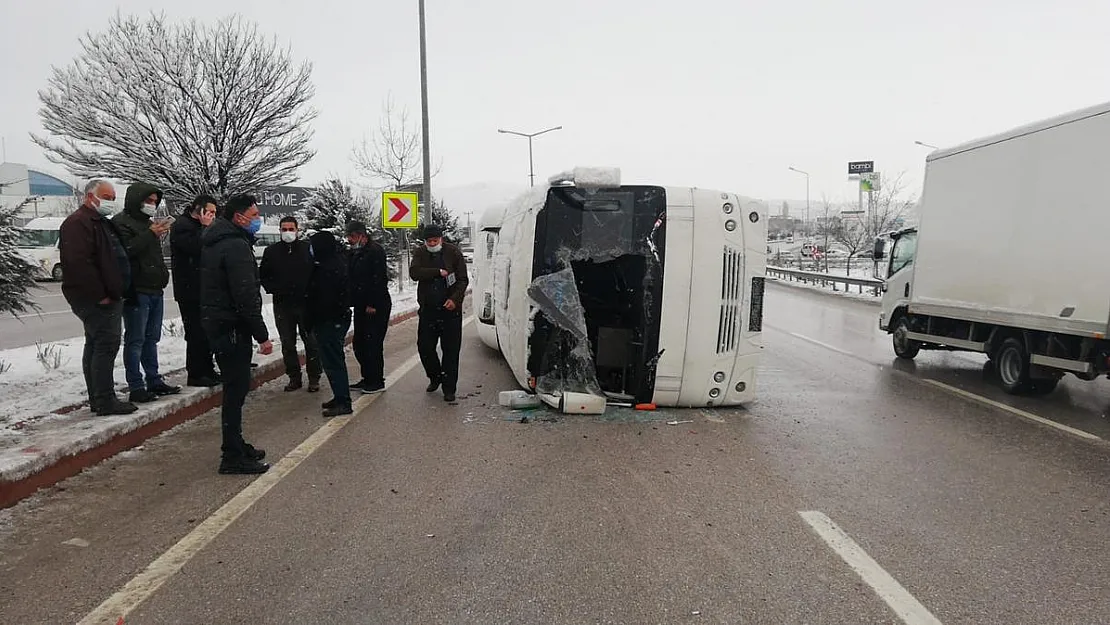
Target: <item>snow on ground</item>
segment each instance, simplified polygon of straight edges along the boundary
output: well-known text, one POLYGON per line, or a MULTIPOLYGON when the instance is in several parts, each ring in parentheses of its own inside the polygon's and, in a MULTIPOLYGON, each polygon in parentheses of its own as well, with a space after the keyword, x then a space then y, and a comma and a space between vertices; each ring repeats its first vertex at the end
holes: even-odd
MULTIPOLYGON (((0 435, 15 435, 29 424, 45 420, 66 418, 54 412, 65 407, 84 403, 87 398, 82 368, 83 336, 70 339, 0 351, 0 435)), ((163 321, 163 336, 158 345, 160 374, 170 374, 183 370, 185 365, 185 342, 180 317, 163 321)), ((398 315, 415 309, 415 285, 407 285, 404 293, 394 293, 392 315, 398 315)), ((263 307, 263 315, 275 346, 275 353, 281 352, 275 324, 272 303, 263 307)), ((116 362, 115 381, 122 395, 126 393, 126 380, 121 351, 116 362)), ((175 380, 179 385, 185 380, 175 380)))

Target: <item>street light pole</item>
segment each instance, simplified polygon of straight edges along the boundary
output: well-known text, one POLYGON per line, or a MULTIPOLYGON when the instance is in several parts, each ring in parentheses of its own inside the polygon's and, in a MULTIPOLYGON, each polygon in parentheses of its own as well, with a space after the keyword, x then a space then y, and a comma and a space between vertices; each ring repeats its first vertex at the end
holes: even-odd
POLYGON ((429 211, 425 219, 425 224, 430 223, 430 212, 433 206, 431 188, 431 179, 428 92, 427 87, 427 70, 425 4, 425 0, 418 0, 419 12, 420 77, 421 83, 423 175, 423 191, 425 210, 429 211))
POLYGON ((789 169, 797 173, 804 175, 806 179, 806 210, 805 227, 808 228, 808 224, 810 211, 810 174, 791 166, 789 169))
POLYGON ((920 146, 929 148, 935 150, 940 149, 936 146, 919 141, 914 141, 915 145, 919 145, 920 146))
POLYGON ((498 129, 498 133, 505 134, 509 134, 524 137, 528 139, 529 152, 530 186, 534 186, 533 146, 532 141, 533 138, 550 132, 563 129, 561 125, 533 133, 524 133, 510 130, 498 129))

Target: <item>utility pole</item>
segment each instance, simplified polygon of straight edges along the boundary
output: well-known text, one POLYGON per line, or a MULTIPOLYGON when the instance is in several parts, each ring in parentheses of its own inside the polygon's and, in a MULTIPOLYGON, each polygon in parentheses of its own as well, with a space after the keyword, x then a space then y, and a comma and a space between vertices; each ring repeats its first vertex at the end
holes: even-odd
POLYGON ((425 0, 418 0, 419 6, 419 33, 420 55, 421 102, 422 110, 422 141, 423 163, 423 198, 426 210, 430 211, 432 206, 430 143, 429 126, 429 114, 427 80, 426 26, 425 13, 425 0))

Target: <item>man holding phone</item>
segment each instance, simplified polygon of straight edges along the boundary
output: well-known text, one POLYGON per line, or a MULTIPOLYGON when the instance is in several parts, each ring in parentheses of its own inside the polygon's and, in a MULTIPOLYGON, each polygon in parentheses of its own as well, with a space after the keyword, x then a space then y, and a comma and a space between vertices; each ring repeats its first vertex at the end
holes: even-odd
POLYGON ((125 197, 124 210, 111 219, 119 232, 131 265, 131 287, 125 296, 123 313, 124 329, 124 363, 130 394, 129 400, 134 403, 147 403, 164 396, 179 393, 182 387, 167 385, 159 371, 157 345, 161 337, 164 309, 164 290, 169 282, 170 273, 165 263, 161 240, 168 234, 172 221, 164 219, 154 219, 163 195, 162 191, 153 185, 139 182, 129 186, 125 197))

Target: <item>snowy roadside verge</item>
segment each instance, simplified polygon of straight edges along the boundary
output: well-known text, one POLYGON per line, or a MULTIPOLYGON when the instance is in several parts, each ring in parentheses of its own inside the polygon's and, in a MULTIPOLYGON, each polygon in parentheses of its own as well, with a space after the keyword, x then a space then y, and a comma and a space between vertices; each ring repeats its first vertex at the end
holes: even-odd
POLYGON ((851 300, 878 307, 881 306, 882 301, 880 297, 865 293, 861 294, 857 292, 846 292, 842 284, 835 290, 830 286, 825 286, 803 282, 786 280, 779 278, 767 277, 767 283, 784 287, 791 288, 813 292, 831 297, 851 300))
MULTIPOLYGON (((179 395, 142 406, 139 411, 130 415, 103 417, 95 416, 85 407, 63 414, 50 413, 50 417, 23 421, 21 428, 0 430, 0 509, 9 506, 40 489, 77 474, 85 468, 114 455, 221 405, 223 391, 219 388, 187 388, 179 395)), ((252 389, 285 374, 279 348, 275 347, 274 353, 268 356, 255 355, 255 360, 260 365, 254 371, 252 389)), ((417 308, 413 294, 406 293, 395 296, 390 325, 396 325, 415 316, 417 308)), ((80 389, 84 386, 78 358, 76 377, 80 389)), ((272 325, 272 312, 268 312, 267 323, 272 325)), ((74 340, 79 349, 82 340, 74 340)))

